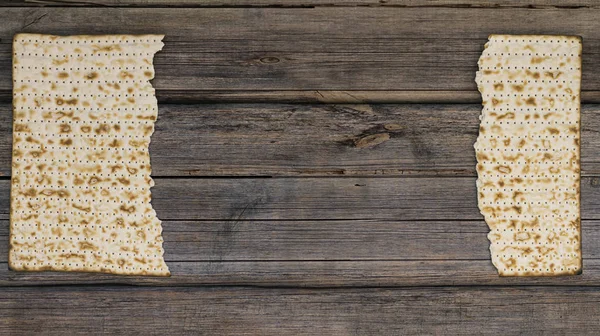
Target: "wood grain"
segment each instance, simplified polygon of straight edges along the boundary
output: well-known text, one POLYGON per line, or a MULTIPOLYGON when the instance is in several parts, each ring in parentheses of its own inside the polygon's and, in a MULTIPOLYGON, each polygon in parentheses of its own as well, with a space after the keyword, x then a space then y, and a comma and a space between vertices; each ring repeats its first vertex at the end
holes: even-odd
MULTIPOLYGON (((500 10, 476 8, 308 8, 163 8, 157 11, 140 8, 6 8, 0 13, 0 56, 0 73, 10 73, 10 41, 16 32, 28 32, 62 34, 102 33, 119 33, 122 26, 127 26, 129 33, 166 33, 165 49, 156 56, 157 76, 154 83, 162 100, 174 99, 185 92, 187 100, 204 99, 206 94, 237 92, 237 97, 245 92, 320 91, 327 90, 339 93, 337 99, 344 93, 350 93, 346 102, 356 102, 350 92, 412 92, 423 96, 421 91, 458 91, 455 102, 464 99, 464 92, 476 93, 474 78, 476 63, 489 33, 536 33, 581 35, 584 40, 583 97, 597 97, 600 86, 599 66, 600 21, 596 20, 600 8, 546 9, 505 8, 500 10)), ((11 86, 10 78, 4 75, 0 80, 1 97, 9 97, 11 86)), ((326 96, 315 99, 325 101, 326 96)))
POLYGON ((9 271, 6 263, 0 263, 0 286, 35 286, 58 285, 62 286, 79 285, 112 285, 117 284, 143 286, 219 286, 292 287, 330 288, 335 287, 417 287, 440 286, 494 286, 537 285, 566 287, 579 286, 597 286, 600 279, 600 259, 584 259, 584 275, 568 277, 499 277, 489 258, 485 260, 407 260, 333 261, 207 261, 169 262, 169 267, 172 274, 170 278, 144 277, 127 277, 101 274, 52 272, 19 272, 9 271))
MULTIPOLYGON (((488 228, 484 221, 417 221, 357 220, 335 221, 331 220, 281 221, 240 221, 164 221, 162 225, 165 250, 165 259, 169 262, 196 261, 200 262, 275 261, 348 261, 389 260, 399 261, 406 260, 485 260, 489 258, 489 242, 487 238, 488 228)), ((583 257, 587 259, 600 259, 600 221, 594 220, 582 221, 583 245, 583 257)), ((0 222, 0 262, 7 262, 8 236, 8 221, 4 220, 0 222)))
POLYGON ((331 286, 335 285, 356 286, 473 285, 528 283, 562 285, 591 285, 600 280, 600 238, 598 232, 600 221, 583 221, 584 271, 585 276, 570 280, 559 278, 524 279, 516 282, 498 277, 489 260, 488 228, 483 221, 398 221, 359 220, 355 221, 218 221, 163 221, 166 256, 172 274, 171 278, 116 277, 103 275, 59 273, 34 273, 12 272, 6 270, 8 221, 0 221, 0 286, 48 284, 90 284, 119 283, 145 285, 202 285, 223 283, 241 285, 276 285, 331 286))
MULTIPOLYGON (((255 222, 251 221, 233 222, 195 222, 165 221, 163 225, 166 254, 166 261, 283 261, 370 260, 452 260, 463 259, 484 260, 489 257, 489 243, 487 236, 488 229, 483 221, 460 221, 394 222, 371 220, 373 221, 297 221, 255 222)), ((599 221, 583 221, 583 232, 584 258, 600 258, 600 235, 597 231, 600 225, 599 221)), ((8 236, 4 232, 0 237, 0 262, 7 262, 8 236)), ((3 231, 7 231, 8 221, 2 221, 3 231)))
MULTIPOLYGON (((485 259, 489 256, 487 235, 488 229, 484 221, 389 221, 367 220, 345 221, 252 221, 241 220, 237 221, 164 221, 162 225, 167 261, 256 261, 364 260, 457 259, 485 259)), ((595 232, 600 225, 600 221, 585 221, 584 225, 586 238, 584 242, 587 248, 585 257, 600 258, 600 233, 595 232)), ((8 236, 8 220, 0 221, 0 262, 7 262, 8 236)))
MULTIPOLYGON (((153 176, 408 176, 476 176, 473 145, 477 136, 481 106, 477 105, 373 105, 223 104, 159 105, 159 117, 150 147, 153 176), (381 144, 368 141, 374 136, 380 136, 381 144)), ((600 174, 600 138, 597 130, 600 129, 600 105, 584 105, 582 113, 582 172, 585 177, 600 174)), ((11 113, 9 104, 0 104, 0 175, 10 176, 11 156, 11 113)))
POLYGON ((486 227, 476 206, 473 145, 477 132, 480 97, 473 82, 477 59, 489 33, 544 33, 581 35, 584 40, 583 102, 600 103, 600 6, 592 0, 538 0, 529 2, 466 0, 310 0, 302 1, 262 0, 82 0, 0 1, 0 75, 0 147, 0 335, 56 334, 160 334, 275 335, 474 334, 599 334, 600 268, 600 170, 599 105, 585 105, 582 114, 582 210, 584 274, 576 277, 542 278, 500 278, 490 262, 486 227), (9 272, 7 262, 11 135, 11 38, 16 32, 79 34, 125 33, 167 33, 165 49, 154 58, 160 115, 151 147, 154 175, 153 204, 163 222, 166 254, 172 278, 123 277, 100 274, 9 272), (405 102, 430 103, 425 105, 379 105, 405 102))
POLYGON ((176 0, 172 1, 162 0, 95 0, 91 1, 85 0, 1 0, 0 5, 61 5, 84 6, 111 6, 126 7, 130 6, 151 7, 245 7, 307 7, 330 6, 360 6, 411 7, 453 7, 462 8, 469 7, 502 8, 508 7, 517 8, 591 8, 598 4, 592 0, 541 0, 529 1, 497 0, 492 2, 485 0, 369 0, 304 0, 300 1, 278 0, 205 0, 201 1, 193 0, 176 0))
POLYGON ((597 288, 556 288, 534 287, 378 289, 281 289, 217 288, 166 288, 154 289, 123 287, 92 288, 84 287, 51 287, 47 288, 10 288, 0 291, 0 333, 12 335, 29 335, 33 331, 53 335, 75 334, 174 335, 186 335, 199 332, 214 335, 382 335, 410 334, 471 335, 475 329, 479 335, 553 334, 568 335, 592 335, 600 332, 600 320, 588 317, 599 314, 600 293, 597 288))
MULTIPOLYGON (((152 204, 161 220, 228 220, 232 221, 249 220, 311 220, 315 219, 348 220, 370 219, 385 220, 480 220, 482 216, 477 208, 475 178, 429 178, 254 178, 232 179, 156 179, 156 186, 152 188, 152 204)), ((600 219, 600 185, 598 177, 584 177, 581 182, 581 219, 600 219)), ((9 181, 1 180, 0 185, 0 219, 8 219, 9 209, 9 181)))
MULTIPOLYGON (((203 284, 224 281, 240 284, 274 284, 280 281, 298 285, 353 285, 379 281, 383 271, 386 278, 382 283, 389 285, 415 285, 414 276, 428 283, 460 283, 477 284, 496 283, 497 276, 488 259, 487 229, 476 206, 474 178, 348 178, 329 178, 157 179, 153 192, 153 205, 160 219, 164 219, 166 260, 176 265, 173 278, 159 284, 203 284)), ((597 236, 599 191, 597 177, 582 179, 582 212, 584 232, 584 257, 595 265, 600 255, 600 244, 597 236)), ((58 275, 27 275, 11 272, 0 278, 4 284, 33 284, 37 281, 44 282, 62 281, 58 275)), ((126 280, 117 278, 66 276, 63 283, 99 283, 126 280)), ((0 217, 8 219, 8 181, 0 181, 0 217)), ((591 270, 585 266, 586 278, 575 281, 588 284, 600 279, 600 266, 592 266, 591 270)), ((7 225, 6 219, 0 231, 0 262, 6 262, 7 225)), ((144 284, 158 284, 153 280, 140 280, 144 284)), ((555 280, 542 280, 554 284, 555 280)))

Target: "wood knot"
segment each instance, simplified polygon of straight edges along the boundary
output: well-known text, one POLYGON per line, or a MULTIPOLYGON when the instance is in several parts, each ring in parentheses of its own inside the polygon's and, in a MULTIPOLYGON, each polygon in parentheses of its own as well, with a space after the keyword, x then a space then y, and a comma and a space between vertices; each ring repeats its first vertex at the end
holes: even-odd
POLYGON ((280 61, 280 59, 276 57, 270 56, 266 57, 264 57, 260 58, 260 62, 270 64, 275 63, 279 63, 280 61))
POLYGON ((600 187, 600 178, 596 177, 592 178, 590 183, 592 187, 596 188, 600 187))
POLYGON ((366 148, 373 147, 382 143, 390 139, 390 137, 389 133, 377 133, 379 134, 374 134, 366 136, 365 136, 354 141, 354 144, 356 148, 366 148))
POLYGON ((382 126, 389 131, 397 131, 403 129, 403 126, 399 124, 386 124, 382 126))

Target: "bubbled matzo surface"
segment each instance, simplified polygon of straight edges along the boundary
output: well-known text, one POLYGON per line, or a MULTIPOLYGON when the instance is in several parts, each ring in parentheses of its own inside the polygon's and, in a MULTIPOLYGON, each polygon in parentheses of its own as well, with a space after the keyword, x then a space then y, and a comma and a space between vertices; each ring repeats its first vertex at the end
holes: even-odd
POLYGON ((157 115, 157 102, 150 81, 154 76, 153 55, 162 48, 162 35, 55 36, 32 34, 18 34, 13 40, 13 98, 14 112, 10 242, 9 263, 13 270, 39 270, 78 271, 167 276, 169 272, 163 258, 161 223, 151 205, 150 188, 153 184, 148 147, 157 115))
POLYGON ((581 57, 582 44, 580 38, 563 36, 491 35, 479 62, 479 70, 476 79, 483 102, 479 136, 475 144, 478 176, 477 184, 479 208, 491 230, 489 234, 491 258, 500 275, 510 276, 579 274, 582 270, 580 224, 580 103, 581 57))

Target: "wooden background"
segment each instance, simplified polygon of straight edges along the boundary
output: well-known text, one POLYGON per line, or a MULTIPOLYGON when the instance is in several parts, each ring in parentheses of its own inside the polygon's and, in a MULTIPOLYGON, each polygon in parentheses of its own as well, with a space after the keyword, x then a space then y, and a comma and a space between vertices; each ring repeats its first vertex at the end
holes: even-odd
POLYGON ((179 335, 352 335, 457 334, 596 335, 600 333, 600 87, 600 4, 592 0, 539 0, 530 2, 469 0, 108 0, 46 1, 0 0, 0 335, 72 334, 179 335), (150 148, 154 175, 153 204, 163 222, 166 258, 173 275, 170 279, 69 273, 23 273, 8 271, 7 261, 11 134, 11 40, 17 32, 62 34, 165 33, 165 46, 155 59, 159 117, 150 148), (487 227, 476 205, 474 142, 477 136, 480 97, 474 81, 478 58, 490 33, 571 34, 583 36, 582 205, 584 271, 582 276, 554 278, 499 278, 489 259, 487 227))

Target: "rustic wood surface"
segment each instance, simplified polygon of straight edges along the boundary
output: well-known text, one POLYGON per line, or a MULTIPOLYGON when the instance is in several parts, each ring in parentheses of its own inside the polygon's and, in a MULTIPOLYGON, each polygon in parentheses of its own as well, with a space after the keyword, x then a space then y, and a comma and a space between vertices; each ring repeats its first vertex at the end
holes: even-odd
POLYGON ((586 288, 504 287, 485 288, 477 287, 468 288, 354 289, 201 288, 140 288, 112 287, 80 287, 22 288, 7 289, 0 292, 0 334, 29 335, 34 332, 55 335, 123 334, 128 335, 195 335, 200 334, 235 335, 473 335, 469 331, 476 330, 478 335, 535 335, 540 334, 565 335, 600 334, 600 320, 588 317, 600 315, 600 293, 596 287, 586 288))
MULTIPOLYGON (((388 177, 409 176, 476 176, 475 169, 476 162, 473 145, 478 134, 480 105, 404 104, 385 105, 347 104, 308 105, 276 104, 204 104, 184 105, 162 104, 150 147, 153 175, 157 177, 220 176, 384 176, 388 177)), ((582 112, 582 176, 600 175, 600 139, 597 135, 600 128, 600 105, 584 105, 582 112)), ((0 104, 0 176, 9 176, 11 161, 11 113, 9 104, 0 104)))
POLYGON ((432 0, 0 0, 0 335, 60 334, 189 335, 439 335, 478 334, 529 335, 596 335, 600 333, 600 229, 600 86, 600 4, 591 0, 538 0, 534 1, 432 0), (12 272, 7 266, 11 143, 11 37, 18 32, 60 34, 165 33, 165 48, 155 56, 159 116, 150 149, 154 175, 153 204, 163 223, 166 257, 172 278, 130 277, 86 273, 12 272), (476 205, 474 144, 477 134, 480 96, 473 81, 478 58, 490 33, 571 34, 583 36, 582 192, 583 274, 575 277, 500 278, 490 263, 487 227, 476 205))
POLYGON ((296 8, 297 7, 344 6, 367 6, 372 7, 376 6, 389 7, 451 7, 514 8, 592 8, 599 5, 593 0, 535 0, 526 2, 510 0, 497 0, 493 1, 481 0, 169 0, 95 0, 91 1, 83 0, 0 0, 0 4, 7 6, 42 5, 66 5, 89 6, 114 6, 127 7, 131 6, 150 7, 249 7, 267 7, 271 6, 296 8))
MULTIPOLYGON (((287 96, 290 101, 338 102, 347 95, 346 102, 376 101, 369 95, 384 92, 388 101, 419 100, 426 102, 434 99, 476 103, 480 100, 474 80, 478 58, 489 33, 536 33, 580 35, 584 38, 582 91, 585 102, 600 102, 600 57, 600 8, 587 7, 534 9, 521 8, 385 7, 337 7, 312 8, 145 8, 5 7, 0 13, 0 73, 10 74, 11 39, 16 32, 29 32, 63 34, 101 33, 121 33, 126 26, 128 33, 164 33, 166 46, 155 58, 157 76, 154 82, 161 102, 183 102, 209 100, 221 102, 228 99, 255 102, 263 96, 272 102, 276 93, 288 91, 309 91, 299 97, 287 96)), ((10 76, 0 76, 0 98, 10 102, 11 83, 10 76)))

